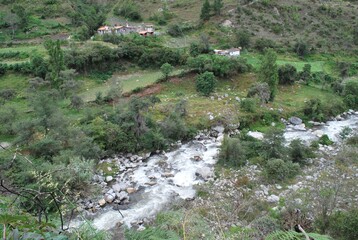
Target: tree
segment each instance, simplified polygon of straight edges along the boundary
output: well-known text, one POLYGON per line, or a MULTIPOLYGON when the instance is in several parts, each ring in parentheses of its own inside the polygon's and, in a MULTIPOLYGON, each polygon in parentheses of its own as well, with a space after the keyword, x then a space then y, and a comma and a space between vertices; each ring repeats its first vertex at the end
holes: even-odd
POLYGON ((299 74, 299 79, 301 80, 308 85, 311 80, 312 80, 311 65, 309 64, 305 64, 302 71, 299 74))
POLYGON ((207 71, 202 74, 199 75, 196 79, 196 90, 206 96, 208 96, 214 91, 216 84, 216 80, 214 74, 211 72, 207 72, 207 71))
POLYGON ((246 30, 240 30, 235 33, 235 43, 236 47, 248 48, 250 46, 251 36, 250 32, 246 30))
POLYGON ((19 26, 21 30, 26 31, 28 26, 29 20, 29 16, 27 12, 23 6, 16 4, 11 10, 11 12, 16 14, 19 18, 19 26))
POLYGON ((265 159, 276 158, 280 158, 284 156, 285 150, 284 143, 285 139, 283 135, 283 130, 276 128, 271 128, 264 134, 264 139, 262 143, 262 148, 265 159))
POLYGON ((200 19, 204 21, 205 21, 210 19, 210 11, 211 7, 209 2, 210 1, 206 0, 205 1, 203 4, 201 11, 200 19))
POLYGON ((299 40, 294 46, 294 52, 300 57, 305 57, 308 53, 309 55, 310 49, 310 48, 308 44, 302 40, 299 40))
POLYGON ((295 81, 297 76, 297 72, 296 68, 293 65, 287 64, 284 65, 279 67, 278 72, 279 84, 286 85, 290 85, 294 84, 295 81))
POLYGON ((37 77, 43 78, 44 79, 48 70, 48 65, 44 58, 42 56, 35 54, 37 55, 32 56, 30 60, 30 63, 33 70, 32 70, 34 75, 37 77))
POLYGON ((160 68, 165 78, 165 80, 168 80, 168 76, 171 74, 174 69, 174 68, 171 64, 167 63, 164 63, 160 68))
POLYGON ((15 14, 10 12, 5 16, 4 20, 10 27, 12 31, 12 38, 13 38, 15 34, 15 30, 17 29, 17 26, 19 22, 19 17, 15 14))
POLYGON ((270 89, 270 101, 273 101, 275 97, 277 91, 278 79, 278 73, 277 66, 276 62, 277 56, 274 50, 270 49, 268 49, 262 59, 260 68, 259 73, 259 81, 264 82, 265 82, 269 85, 270 89))
POLYGON ((50 40, 45 42, 45 48, 47 49, 49 56, 49 65, 51 81, 53 82, 53 86, 58 88, 61 84, 59 77, 62 70, 64 70, 64 61, 63 52, 61 48, 60 42, 59 40, 55 41, 50 40))
POLYGON ((247 97, 253 97, 257 96, 260 99, 261 103, 268 103, 268 102, 270 98, 270 89, 267 83, 256 83, 250 87, 248 92, 247 97))
POLYGON ((222 0, 214 0, 213 9, 215 13, 215 15, 219 15, 221 14, 221 10, 223 6, 222 0))

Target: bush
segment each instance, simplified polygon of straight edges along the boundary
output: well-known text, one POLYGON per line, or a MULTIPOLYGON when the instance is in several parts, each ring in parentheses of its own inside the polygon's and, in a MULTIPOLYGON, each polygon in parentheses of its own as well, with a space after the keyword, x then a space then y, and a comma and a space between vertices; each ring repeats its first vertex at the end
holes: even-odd
POLYGON ((312 152, 310 149, 310 148, 303 144, 301 140, 299 139, 295 139, 290 142, 289 149, 288 148, 290 159, 295 163, 304 164, 306 159, 307 158, 312 156, 312 152))
POLYGON ((343 92, 344 101, 347 105, 347 106, 351 108, 356 109, 358 108, 358 82, 354 81, 350 81, 345 84, 343 92))
POLYGON ((325 134, 321 136, 319 140, 319 142, 320 144, 328 146, 333 144, 333 141, 330 140, 328 136, 328 135, 325 134))
POLYGON ((358 239, 358 209, 356 208, 347 212, 339 211, 332 214, 329 218, 329 230, 330 234, 340 240, 354 240, 358 239))
POLYGON ((297 69, 293 66, 289 64, 285 64, 285 65, 279 67, 278 72, 279 84, 286 85, 293 85, 297 77, 297 69))
POLYGON ((317 99, 311 99, 307 102, 305 104, 303 111, 305 115, 306 116, 311 119, 317 121, 323 121, 327 118, 324 116, 322 103, 320 99, 316 98, 317 99))
POLYGON ((262 151, 261 151, 265 158, 265 159, 278 158, 285 156, 286 149, 285 148, 283 144, 285 140, 283 134, 283 130, 276 128, 272 127, 265 133, 264 138, 262 142, 262 151))
POLYGON ((281 159, 270 159, 267 163, 264 170, 266 178, 270 181, 273 182, 279 182, 295 176, 298 172, 300 168, 299 164, 290 162, 290 161, 286 162, 281 159))
POLYGON ((16 91, 13 89, 2 89, 4 90, 0 90, 0 98, 3 98, 5 100, 9 100, 13 99, 16 95, 16 91))
POLYGON ((213 73, 211 72, 205 72, 196 77, 196 91, 203 94, 204 96, 208 96, 213 92, 214 92, 216 85, 216 79, 213 73))
POLYGON ((213 72, 215 76, 222 77, 227 77, 237 73, 243 73, 248 71, 251 69, 251 65, 249 65, 245 59, 233 59, 218 55, 207 55, 203 54, 196 57, 192 57, 188 58, 187 62, 187 66, 195 72, 202 73, 206 71, 213 72))
POLYGON ((256 111, 256 104, 257 104, 255 99, 249 98, 245 99, 243 99, 240 103, 240 108, 244 110, 245 111, 253 113, 256 111))
POLYGON ((136 21, 141 21, 142 19, 138 5, 134 2, 134 1, 128 0, 121 4, 120 8, 118 8, 114 9, 114 14, 118 16, 122 16, 129 19, 129 20, 136 21))
POLYGON ((264 82, 265 83, 256 83, 251 86, 250 87, 248 91, 247 97, 254 97, 254 96, 258 97, 261 101, 261 103, 268 103, 268 102, 270 98, 270 88, 268 84, 264 82))
POLYGON ((250 45, 251 39, 251 35, 249 31, 245 30, 240 30, 235 33, 235 44, 233 44, 237 47, 248 48, 250 45))
POLYGON ((297 42, 294 46, 294 52, 300 57, 304 57, 309 54, 310 50, 310 48, 308 44, 308 43, 301 40, 297 42))
POLYGON ((236 138, 231 138, 227 136, 225 136, 221 146, 220 149, 219 155, 219 159, 218 163, 225 166, 236 167, 238 167, 244 165, 246 161, 246 152, 245 148, 241 143, 240 139, 236 138))
POLYGON ((257 39, 255 43, 254 48, 261 52, 262 52, 266 51, 264 50, 270 48, 274 48, 276 47, 276 43, 273 41, 269 39, 261 38, 259 39, 257 39))

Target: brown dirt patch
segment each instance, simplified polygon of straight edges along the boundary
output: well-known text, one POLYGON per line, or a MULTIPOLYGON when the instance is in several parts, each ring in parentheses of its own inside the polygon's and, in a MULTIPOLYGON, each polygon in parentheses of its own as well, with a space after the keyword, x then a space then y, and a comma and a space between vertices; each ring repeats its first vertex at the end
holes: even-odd
POLYGON ((139 93, 133 94, 130 96, 137 96, 142 97, 151 95, 160 93, 161 89, 162 91, 162 86, 159 84, 156 84, 152 85, 148 87, 139 93))

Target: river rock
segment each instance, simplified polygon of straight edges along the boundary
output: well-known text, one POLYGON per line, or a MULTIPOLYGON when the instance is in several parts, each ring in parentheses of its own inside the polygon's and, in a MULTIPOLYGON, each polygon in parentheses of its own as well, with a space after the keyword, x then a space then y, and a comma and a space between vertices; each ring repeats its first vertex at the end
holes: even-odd
POLYGON ((290 119, 289 117, 289 122, 294 125, 298 125, 302 124, 302 119, 301 119, 297 117, 291 117, 290 119))
POLYGON ((156 182, 152 181, 150 182, 144 183, 149 186, 153 186, 157 184, 156 182))
POLYGON ((268 202, 273 203, 277 203, 279 201, 279 197, 276 195, 272 195, 274 194, 270 195, 267 199, 268 202))
POLYGON ((228 20, 225 20, 222 24, 223 27, 232 27, 233 25, 232 21, 228 20))
POLYGON ((223 126, 219 125, 219 126, 212 127, 212 131, 213 130, 219 133, 223 133, 225 129, 223 126))
POLYGON ((264 136, 263 133, 259 132, 255 132, 249 131, 247 134, 247 135, 259 140, 263 140, 264 136))
POLYGON ((196 175, 200 176, 201 177, 205 180, 207 180, 212 177, 213 177, 213 171, 208 167, 203 167, 196 170, 196 175))
POLYGON ((173 176, 175 175, 169 172, 166 172, 162 174, 162 176, 167 178, 171 177, 175 177, 173 176))
POLYGON ((192 159, 195 161, 201 161, 202 159, 202 157, 198 156, 194 156, 192 159))
POLYGON ((294 130, 301 131, 306 131, 305 125, 303 122, 302 124, 294 125, 293 128, 294 130))
POLYGON ((132 193, 136 192, 136 189, 131 187, 130 187, 126 189, 127 193, 131 194, 132 193))
POLYGON ((8 148, 12 145, 8 142, 0 142, 0 147, 1 145, 0 150, 0 151, 4 149, 8 148))
POLYGON ((129 186, 128 185, 122 182, 121 183, 117 183, 112 186, 112 188, 115 192, 119 192, 125 190, 127 190, 125 189, 129 186))
POLYGON ((111 203, 113 202, 116 196, 114 192, 109 192, 105 194, 104 198, 106 202, 111 203))
POLYGON ((318 137, 322 137, 324 134, 325 133, 321 130, 317 130, 312 133, 318 137))
POLYGON ((109 182, 113 180, 113 177, 111 176, 107 176, 105 180, 107 181, 105 182, 109 182))
POLYGON ((106 204, 106 200, 104 199, 100 199, 98 202, 98 204, 102 207, 106 204))
POLYGON ((121 201, 126 200, 124 199, 129 199, 129 196, 127 192, 123 191, 122 191, 118 193, 116 193, 117 198, 121 201))

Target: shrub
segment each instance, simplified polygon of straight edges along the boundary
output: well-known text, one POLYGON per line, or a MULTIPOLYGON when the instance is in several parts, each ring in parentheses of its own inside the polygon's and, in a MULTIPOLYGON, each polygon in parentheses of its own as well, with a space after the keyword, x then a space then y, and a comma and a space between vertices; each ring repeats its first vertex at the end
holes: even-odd
POLYGON ((285 65, 279 67, 278 72, 279 84, 286 85, 293 85, 297 77, 297 71, 295 67, 289 64, 285 64, 285 65))
POLYGON ((183 35, 183 31, 181 27, 181 25, 177 24, 172 24, 168 26, 168 30, 167 31, 170 36, 174 37, 178 37, 183 35))
POLYGON ((133 21, 141 21, 142 19, 138 5, 133 1, 129 0, 128 0, 121 4, 120 8, 118 8, 114 9, 114 14, 118 16, 122 16, 129 19, 133 21))
POLYGON ((216 85, 216 79, 213 73, 211 72, 205 72, 196 77, 196 90, 201 93, 205 96, 209 96, 215 89, 216 85))
POLYGON ((250 46, 251 38, 251 33, 246 30, 240 30, 235 33, 235 44, 233 44, 237 47, 248 48, 250 46))
POLYGON ((309 84, 309 83, 312 79, 311 66, 310 64, 305 64, 302 71, 298 74, 299 79, 303 81, 304 83, 309 84))
POLYGON ((9 100, 13 99, 16 95, 16 91, 13 89, 2 89, 4 90, 0 90, 0 98, 3 98, 5 100, 9 100))
POLYGON ((222 77, 227 77, 236 73, 242 73, 246 72, 251 69, 251 65, 248 64, 245 59, 231 59, 224 56, 216 55, 209 55, 203 54, 196 57, 192 57, 188 58, 187 62, 187 66, 195 72, 202 73, 206 71, 213 72, 215 76, 222 77))
POLYGON ((240 103, 240 108, 244 110, 245 111, 249 112, 254 113, 256 109, 256 100, 251 98, 246 98, 248 99, 243 99, 240 103))
POLYGON ((264 50, 270 48, 274 48, 276 47, 276 43, 273 41, 269 39, 261 38, 259 39, 257 39, 255 43, 254 48, 261 52, 262 52, 266 51, 264 50))
POLYGON ((294 52, 300 57, 304 57, 309 54, 310 50, 310 48, 307 42, 300 40, 294 45, 294 52))
POLYGON ((264 138, 262 142, 262 153, 266 159, 276 158, 280 158, 284 156, 286 150, 283 144, 285 140, 283 134, 283 130, 276 128, 272 127, 265 133, 264 138))
POLYGON ((356 109, 358 108, 358 82, 354 81, 350 81, 346 83, 346 84, 343 91, 344 101, 347 105, 348 107, 356 109))
POLYGON ((157 130, 153 130, 151 129, 142 136, 141 140, 141 144, 145 150, 146 149, 152 151, 164 149, 167 145, 167 140, 166 140, 161 132, 157 130))
POLYGON ((265 82, 263 83, 256 83, 251 86, 248 91, 247 97, 253 97, 255 96, 259 98, 262 104, 263 103, 268 103, 268 102, 270 98, 270 90, 269 85, 265 82))
POLYGON ((251 224, 252 227, 257 230, 258 234, 257 232, 259 238, 263 238, 269 234, 275 231, 280 229, 280 226, 277 220, 277 219, 271 217, 266 215, 266 216, 261 217, 254 220, 251 224))
POLYGON ((320 144, 328 146, 333 144, 333 141, 330 140, 328 136, 328 135, 325 134, 321 136, 319 140, 319 142, 320 144))
POLYGON ((270 181, 273 182, 279 182, 295 176, 298 172, 300 167, 297 163, 293 163, 289 161, 287 162, 286 162, 281 159, 270 159, 267 163, 264 170, 266 178, 270 181))
POLYGON ((288 148, 290 159, 295 163, 304 164, 307 157, 311 157, 312 156, 312 152, 310 149, 310 148, 303 144, 301 140, 299 139, 295 139, 290 142, 289 149, 288 148))
POLYGON ((324 115, 323 111, 323 107, 322 103, 320 99, 316 98, 317 99, 311 99, 307 102, 305 104, 303 111, 304 113, 307 117, 316 121, 323 121, 327 118, 324 115))
POLYGON ((241 143, 240 139, 236 138, 231 138, 227 136, 225 136, 221 146, 220 149, 219 155, 219 159, 218 163, 225 166, 236 167, 238 167, 244 165, 246 161, 246 152, 245 148, 241 143))
POLYGON ((162 122, 161 127, 161 132, 165 138, 172 140, 180 140, 187 139, 190 137, 192 129, 188 128, 185 123, 183 119, 177 113, 173 112, 162 122))
POLYGON ((180 239, 178 235, 174 232, 169 230, 160 229, 162 228, 149 227, 142 231, 138 231, 134 229, 127 229, 125 232, 126 239, 137 240, 149 239, 164 240, 178 240, 180 239))
POLYGON ((331 223, 329 226, 329 230, 330 234, 340 240, 353 240, 358 239, 358 209, 356 208, 347 212, 339 211, 332 214, 329 218, 329 222, 331 223))

